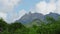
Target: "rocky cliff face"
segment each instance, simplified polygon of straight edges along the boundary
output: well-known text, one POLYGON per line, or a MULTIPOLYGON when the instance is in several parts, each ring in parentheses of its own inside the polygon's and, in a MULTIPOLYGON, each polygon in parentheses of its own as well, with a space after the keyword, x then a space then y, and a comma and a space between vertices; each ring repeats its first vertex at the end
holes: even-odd
POLYGON ((55 13, 51 13, 46 15, 44 15, 40 13, 27 13, 29 14, 25 14, 25 15, 21 17, 22 18, 16 21, 19 22, 20 22, 24 24, 29 23, 36 19, 38 19, 44 21, 45 21, 46 16, 49 16, 55 18, 53 19, 58 19, 58 18, 60 15, 55 13))

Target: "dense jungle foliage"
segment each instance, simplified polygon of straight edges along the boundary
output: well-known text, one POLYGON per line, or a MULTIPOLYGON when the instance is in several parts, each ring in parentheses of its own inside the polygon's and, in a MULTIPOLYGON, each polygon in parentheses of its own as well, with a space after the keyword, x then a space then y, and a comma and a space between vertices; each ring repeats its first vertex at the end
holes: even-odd
MULTIPOLYGON (((38 26, 34 24, 30 27, 26 27, 26 26, 19 22, 15 22, 10 24, 6 23, 1 17, 0 20, 0 34, 60 34, 60 18, 57 20, 55 20, 55 19, 51 17, 47 17, 46 19, 47 23, 43 21, 41 21, 39 26, 38 26)), ((27 26, 29 26, 28 24, 27 26)))

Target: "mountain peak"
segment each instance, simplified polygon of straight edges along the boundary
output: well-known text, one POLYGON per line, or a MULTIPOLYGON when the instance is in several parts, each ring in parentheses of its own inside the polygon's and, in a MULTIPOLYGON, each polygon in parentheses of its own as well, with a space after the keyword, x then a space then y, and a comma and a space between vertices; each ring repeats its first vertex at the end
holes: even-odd
POLYGON ((35 19, 43 21, 45 21, 46 16, 50 16, 54 18, 55 19, 59 18, 57 17, 60 16, 59 14, 53 13, 52 12, 46 15, 40 14, 42 13, 33 13, 29 12, 29 14, 26 14, 23 16, 18 20, 16 21, 21 22, 24 24, 29 23, 35 20, 35 19))

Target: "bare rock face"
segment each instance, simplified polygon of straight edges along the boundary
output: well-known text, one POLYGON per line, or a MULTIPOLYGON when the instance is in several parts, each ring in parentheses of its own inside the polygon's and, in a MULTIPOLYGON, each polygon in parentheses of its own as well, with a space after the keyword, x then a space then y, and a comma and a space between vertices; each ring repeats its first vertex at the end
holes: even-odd
POLYGON ((36 19, 44 20, 42 19, 44 19, 44 15, 39 13, 28 13, 30 14, 25 14, 25 15, 21 17, 22 18, 16 21, 21 22, 24 24, 29 23, 36 19))
POLYGON ((60 15, 56 13, 50 13, 46 15, 44 15, 40 13, 29 13, 27 14, 26 14, 23 16, 18 20, 16 21, 18 22, 22 22, 20 23, 26 24, 31 22, 36 19, 40 20, 45 21, 47 15, 48 16, 55 18, 53 19, 58 19, 58 18, 60 15))

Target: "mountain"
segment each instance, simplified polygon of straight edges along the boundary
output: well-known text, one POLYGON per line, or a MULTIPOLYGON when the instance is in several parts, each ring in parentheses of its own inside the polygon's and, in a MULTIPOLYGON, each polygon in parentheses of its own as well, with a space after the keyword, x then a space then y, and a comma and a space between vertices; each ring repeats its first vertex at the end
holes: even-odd
POLYGON ((55 18, 53 19, 58 19, 60 15, 56 13, 52 13, 52 11, 50 14, 44 15, 47 16, 55 18))
POLYGON ((26 14, 23 16, 18 20, 16 21, 18 22, 22 22, 20 23, 26 24, 31 22, 37 19, 38 20, 40 20, 45 21, 47 15, 48 16, 55 18, 53 19, 58 19, 58 18, 60 15, 55 13, 50 13, 46 15, 44 15, 40 13, 34 13, 28 12, 30 13, 26 14))
POLYGON ((21 22, 25 24, 31 22, 36 19, 44 20, 42 19, 44 19, 44 15, 39 13, 32 13, 28 12, 30 13, 23 15, 25 16, 20 17, 22 18, 16 21, 21 22))

